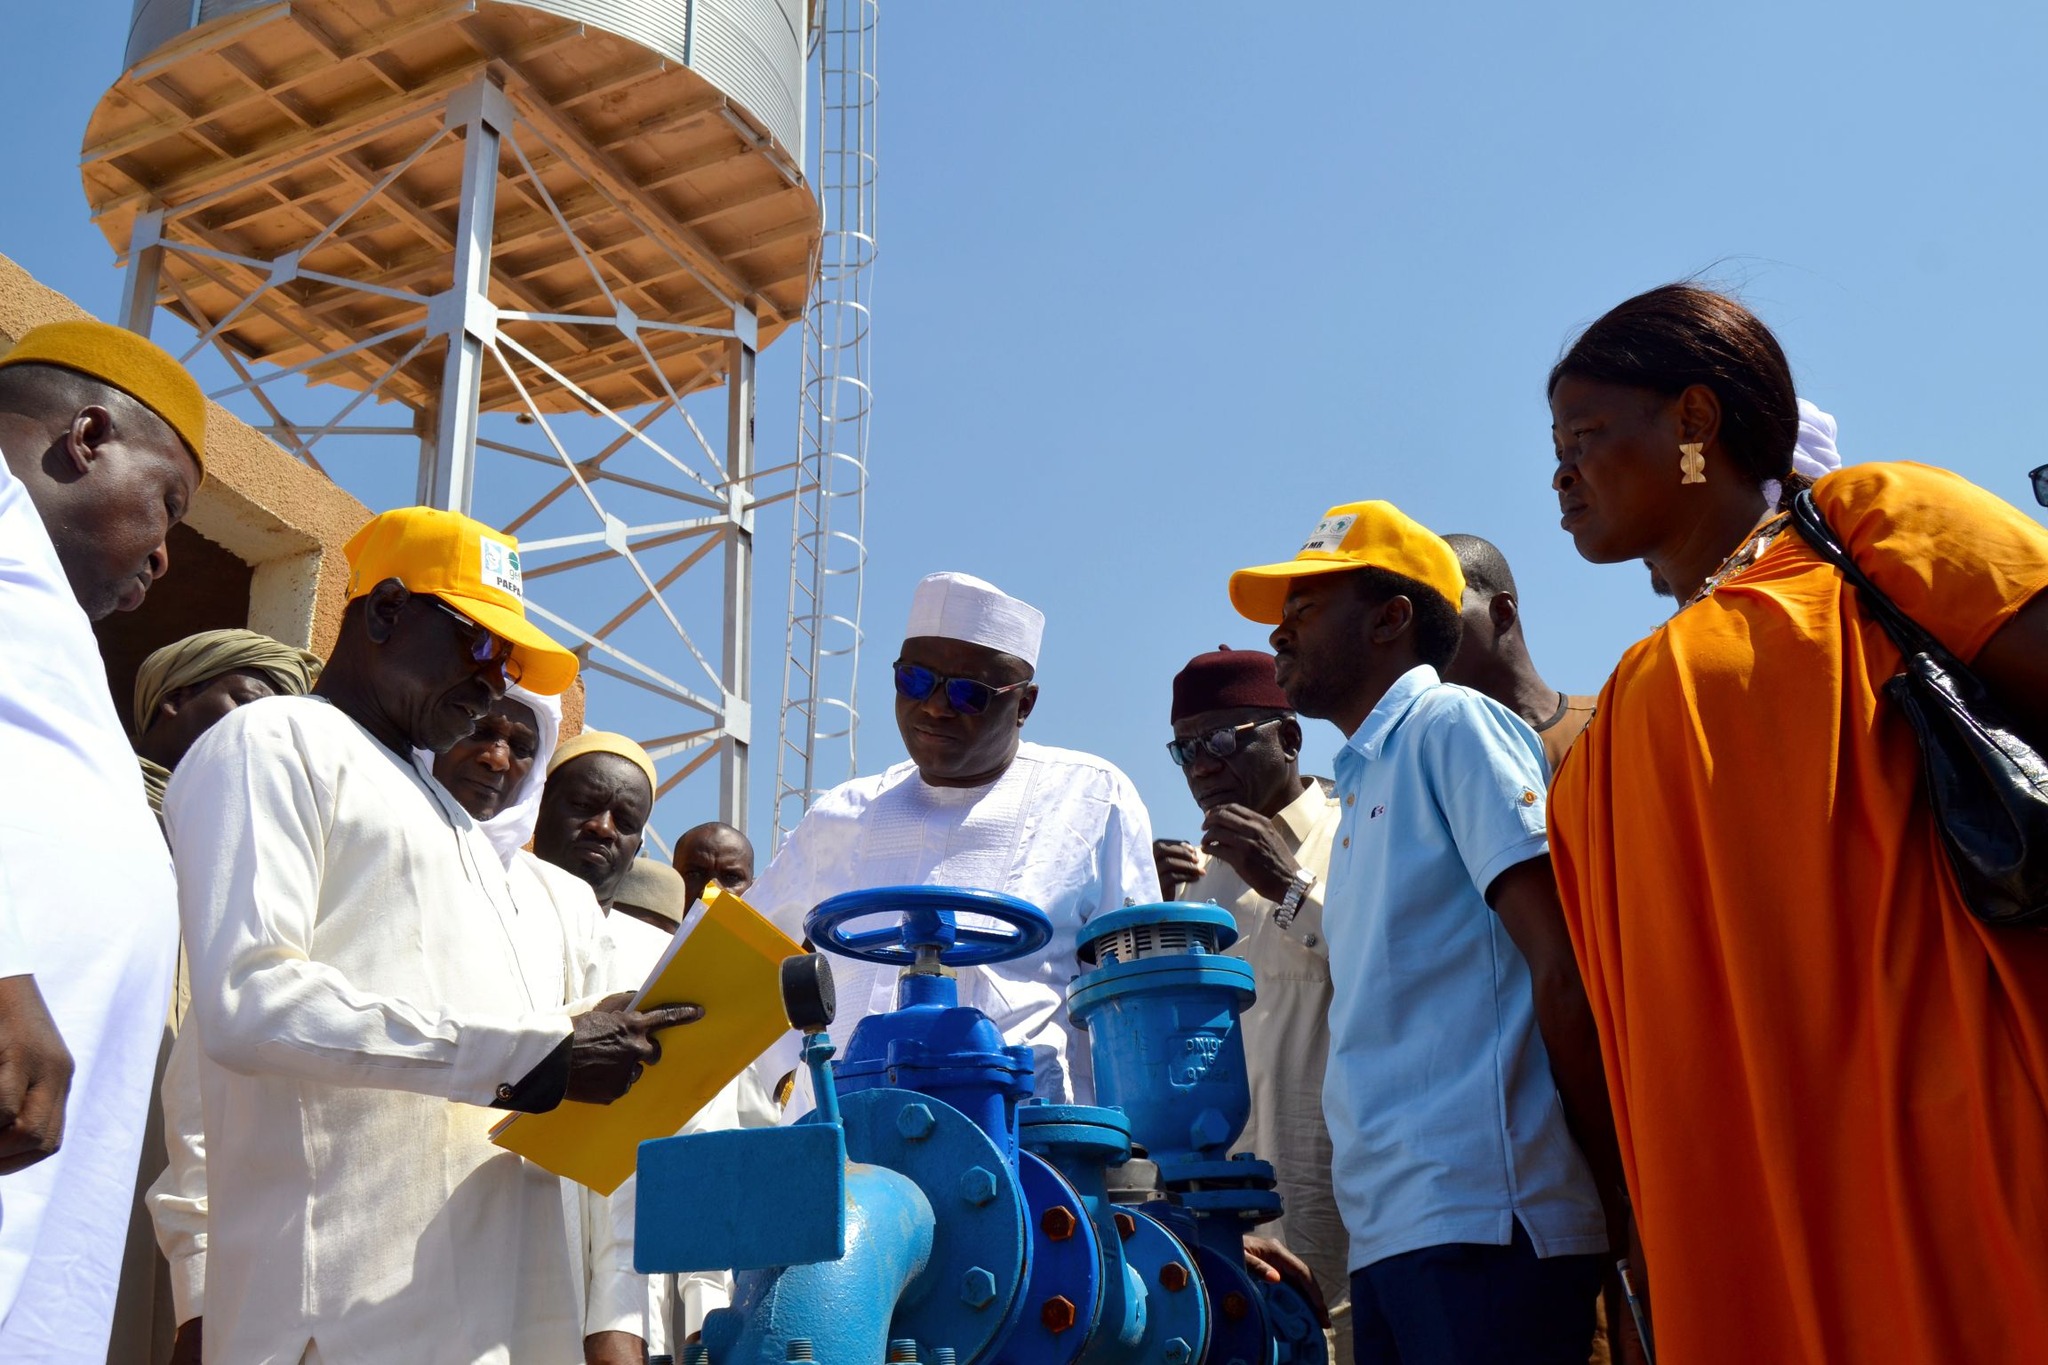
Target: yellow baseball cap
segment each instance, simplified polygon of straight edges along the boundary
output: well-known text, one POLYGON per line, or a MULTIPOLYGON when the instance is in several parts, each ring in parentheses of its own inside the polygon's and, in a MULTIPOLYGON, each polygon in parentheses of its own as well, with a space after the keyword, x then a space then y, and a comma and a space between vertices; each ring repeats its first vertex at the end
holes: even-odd
POLYGON ((395 578, 411 591, 435 596, 510 644, 521 686, 539 695, 558 695, 572 686, 580 666, 575 656, 526 619, 517 540, 458 513, 423 506, 386 511, 372 519, 344 547, 350 570, 348 600, 365 595, 381 582, 395 578))
POLYGON ((1248 620, 1278 625, 1290 581, 1300 577, 1375 567, 1408 577, 1440 593, 1455 609, 1461 605, 1465 581, 1455 552, 1448 543, 1386 501, 1347 503, 1328 509, 1293 560, 1236 570, 1230 577, 1229 593, 1233 606, 1248 620))
POLYGON ((179 436, 203 472, 204 463, 206 402, 203 392, 184 366, 166 351, 135 332, 95 320, 76 320, 42 324, 24 333, 0 361, 0 368, 23 364, 45 364, 69 369, 99 380, 130 395, 157 414, 179 436))

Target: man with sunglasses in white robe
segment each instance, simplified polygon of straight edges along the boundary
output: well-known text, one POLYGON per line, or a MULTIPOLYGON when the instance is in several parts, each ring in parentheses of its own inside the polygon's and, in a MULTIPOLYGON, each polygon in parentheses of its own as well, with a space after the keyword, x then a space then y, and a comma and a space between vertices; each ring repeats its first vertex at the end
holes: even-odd
MULTIPOLYGON (((1010 1044, 1031 1047, 1037 1096, 1053 1102, 1093 1102, 1093 1083, 1085 1036, 1066 1018, 1065 991, 1077 973, 1076 931, 1096 914, 1160 898, 1147 811, 1127 776, 1101 757, 1022 741, 1021 733, 1037 702, 1035 675, 1045 623, 1041 611, 968 574, 931 574, 917 585, 895 670, 896 719, 909 759, 875 776, 856 778, 820 796, 746 898, 792 937, 801 937, 804 917, 819 903, 843 891, 909 884, 957 886, 1008 893, 1043 909, 1054 927, 1052 942, 1032 957, 959 971, 961 1001, 987 1013, 1010 1044)), ((860 1018, 894 1008, 896 969, 835 958, 840 1015, 830 1031, 842 1051, 860 1018)), ((770 1080, 793 1067, 794 1049, 764 1059, 770 1080)), ((786 1115, 798 1116, 811 1107, 801 1073, 786 1115)))

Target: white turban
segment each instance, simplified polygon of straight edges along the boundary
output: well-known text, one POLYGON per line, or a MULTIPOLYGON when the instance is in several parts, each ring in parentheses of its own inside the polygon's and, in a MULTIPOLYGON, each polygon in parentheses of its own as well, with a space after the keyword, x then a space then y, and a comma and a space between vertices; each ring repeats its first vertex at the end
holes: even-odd
MULTIPOLYGON (((507 867, 532 837, 550 761, 558 747, 562 705, 559 696, 535 694, 514 683, 507 688, 506 700, 519 702, 529 708, 536 717, 537 742, 534 760, 523 782, 508 794, 497 815, 479 824, 507 867)), ((414 753, 430 768, 436 756, 422 749, 414 753)))
POLYGON ((1794 458, 1794 471, 1815 480, 1840 468, 1843 462, 1835 444, 1837 429, 1836 418, 1802 397, 1798 400, 1799 432, 1794 458))
POLYGON ((984 580, 957 572, 941 572, 924 577, 914 591, 905 638, 938 637, 980 645, 1018 657, 1035 669, 1042 641, 1045 615, 1036 608, 1006 594, 984 580))

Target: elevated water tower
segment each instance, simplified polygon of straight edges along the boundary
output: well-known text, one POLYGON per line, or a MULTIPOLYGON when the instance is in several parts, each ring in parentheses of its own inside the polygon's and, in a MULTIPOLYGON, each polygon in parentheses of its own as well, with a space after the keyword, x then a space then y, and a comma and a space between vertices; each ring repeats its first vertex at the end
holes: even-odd
POLYGON ((127 265, 122 321, 148 334, 167 310, 192 330, 188 356, 214 389, 305 462, 356 485, 394 453, 417 468, 417 500, 471 512, 522 537, 530 609, 583 655, 597 722, 657 713, 632 697, 659 699, 663 721, 632 726, 661 763, 663 794, 718 756, 718 816, 744 826, 752 718, 751 583, 755 508, 799 493, 790 466, 759 470, 753 448, 755 354, 801 316, 818 257, 821 209, 804 175, 806 4, 794 0, 137 0, 123 74, 98 104, 84 140, 82 177, 95 220, 127 265))

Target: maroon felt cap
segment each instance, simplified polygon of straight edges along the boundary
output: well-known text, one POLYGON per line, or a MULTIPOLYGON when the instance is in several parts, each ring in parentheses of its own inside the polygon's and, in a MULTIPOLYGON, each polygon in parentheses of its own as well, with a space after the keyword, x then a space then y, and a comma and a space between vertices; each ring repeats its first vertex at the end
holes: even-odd
POLYGON ((1292 711, 1289 700, 1277 682, 1274 655, 1259 650, 1239 650, 1220 645, 1218 650, 1196 656, 1173 678, 1171 722, 1210 711, 1235 708, 1260 708, 1292 711))

